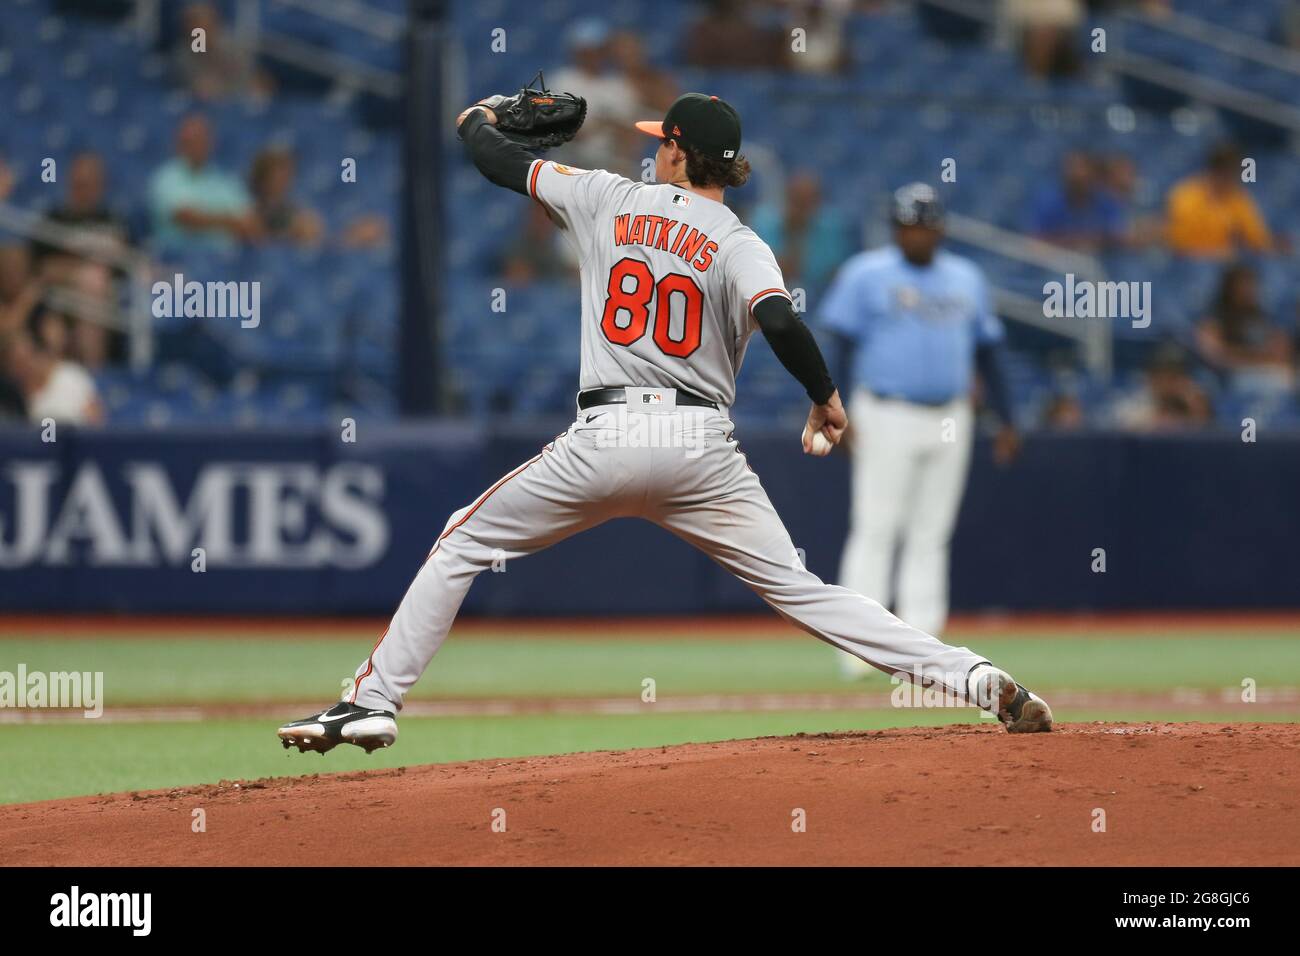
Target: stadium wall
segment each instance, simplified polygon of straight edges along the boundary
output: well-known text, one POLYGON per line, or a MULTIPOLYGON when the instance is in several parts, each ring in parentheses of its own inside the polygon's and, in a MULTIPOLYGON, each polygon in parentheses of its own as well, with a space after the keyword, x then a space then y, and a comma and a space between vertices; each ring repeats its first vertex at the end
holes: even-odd
MULTIPOLYGON (((485 429, 458 424, 360 429, 355 443, 340 442, 337 430, 234 431, 60 431, 53 443, 31 430, 0 430, 0 610, 384 613, 393 608, 451 512, 466 504, 564 427, 546 422, 485 429)), ((953 604, 958 609, 1264 608, 1296 606, 1295 496, 1300 484, 1300 434, 1245 443, 1236 435, 1161 437, 1079 434, 1033 436, 1014 468, 995 468, 987 444, 978 445, 953 551, 953 604)), ((617 521, 479 578, 465 611, 506 615, 737 612, 760 607, 749 592, 689 546, 641 521, 617 521)), ((847 525, 848 467, 843 455, 824 460, 799 455, 792 434, 750 430, 743 448, 814 572, 834 580, 847 525)))

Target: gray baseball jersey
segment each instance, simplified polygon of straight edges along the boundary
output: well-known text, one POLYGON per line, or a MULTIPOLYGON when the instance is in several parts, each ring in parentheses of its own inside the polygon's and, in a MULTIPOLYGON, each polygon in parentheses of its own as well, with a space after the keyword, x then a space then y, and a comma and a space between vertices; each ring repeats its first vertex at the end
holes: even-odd
POLYGON ((779 267, 770 249, 723 204, 677 186, 639 183, 603 170, 582 170, 538 159, 529 170, 529 191, 547 210, 579 255, 582 290, 582 343, 580 388, 631 385, 682 388, 729 408, 734 402, 735 383, 754 324, 751 309, 769 295, 788 296, 779 267))
MULTIPOLYGON (((786 294, 773 254, 726 206, 672 185, 643 185, 603 171, 581 171, 539 159, 529 168, 528 191, 549 210, 579 252, 583 288, 581 387, 627 387, 626 402, 586 408, 568 430, 450 517, 379 641, 357 670, 346 698, 369 709, 398 709, 447 636, 466 593, 478 574, 500 562, 523 557, 615 517, 637 517, 657 524, 704 552, 742 580, 789 622, 887 672, 970 698, 969 674, 985 660, 966 648, 950 646, 900 620, 867 596, 823 582, 809 572, 755 474, 739 451, 727 410, 734 400, 735 380, 753 326, 752 307, 767 296, 786 294), (676 407, 676 389, 686 389, 717 402, 721 408, 676 407)), ((575 569, 574 587, 582 587, 581 569, 575 569)))

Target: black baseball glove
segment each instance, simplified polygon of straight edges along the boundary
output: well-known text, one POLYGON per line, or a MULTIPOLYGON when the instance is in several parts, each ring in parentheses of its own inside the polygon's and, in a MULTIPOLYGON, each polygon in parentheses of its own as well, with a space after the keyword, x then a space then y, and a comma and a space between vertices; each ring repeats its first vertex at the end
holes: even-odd
POLYGON ((496 127, 509 139, 531 150, 546 150, 566 143, 576 135, 585 120, 587 105, 583 97, 568 93, 547 91, 540 71, 536 79, 539 88, 525 88, 513 96, 495 95, 479 102, 492 109, 497 118, 496 127))

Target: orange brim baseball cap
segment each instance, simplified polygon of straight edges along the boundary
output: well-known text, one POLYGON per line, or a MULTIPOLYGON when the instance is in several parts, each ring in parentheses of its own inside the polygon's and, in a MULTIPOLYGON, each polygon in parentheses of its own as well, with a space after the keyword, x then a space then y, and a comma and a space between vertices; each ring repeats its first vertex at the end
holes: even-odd
POLYGON ((739 117, 734 108, 717 97, 698 93, 685 93, 671 105, 662 121, 650 120, 636 122, 635 126, 640 131, 661 140, 671 138, 685 148, 696 150, 708 156, 726 161, 736 158, 741 143, 741 129, 739 117))

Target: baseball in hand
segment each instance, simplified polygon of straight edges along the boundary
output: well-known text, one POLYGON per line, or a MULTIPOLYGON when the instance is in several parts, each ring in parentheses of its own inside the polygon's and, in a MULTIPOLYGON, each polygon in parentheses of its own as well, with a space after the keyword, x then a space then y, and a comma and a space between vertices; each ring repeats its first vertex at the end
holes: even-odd
MULTIPOLYGON (((811 450, 811 454, 819 457, 823 457, 829 454, 834 446, 820 430, 812 434, 811 450)), ((801 445, 807 439, 809 432, 807 426, 805 426, 801 440, 801 445)))

